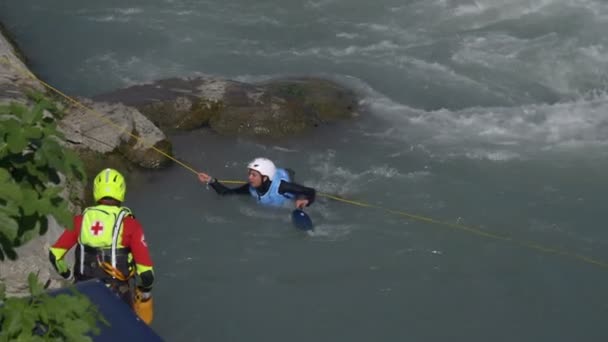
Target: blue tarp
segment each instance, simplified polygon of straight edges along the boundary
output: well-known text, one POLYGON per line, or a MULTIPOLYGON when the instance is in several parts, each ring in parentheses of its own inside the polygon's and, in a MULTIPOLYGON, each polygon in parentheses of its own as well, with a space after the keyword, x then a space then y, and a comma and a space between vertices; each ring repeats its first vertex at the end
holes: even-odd
MULTIPOLYGON (((110 327, 100 322, 97 324, 101 330, 100 334, 92 337, 94 341, 163 341, 146 323, 139 319, 132 309, 102 283, 98 280, 90 280, 75 284, 76 289, 81 293, 89 298, 92 303, 96 305, 99 311, 110 324, 110 327)), ((68 288, 49 291, 50 296, 55 296, 61 294, 70 294, 72 293, 68 288)))

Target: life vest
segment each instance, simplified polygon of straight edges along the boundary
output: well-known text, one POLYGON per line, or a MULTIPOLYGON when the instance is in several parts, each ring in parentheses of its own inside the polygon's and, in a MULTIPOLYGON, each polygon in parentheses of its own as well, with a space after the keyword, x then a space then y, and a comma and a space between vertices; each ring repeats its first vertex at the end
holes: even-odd
POLYGON ((293 199, 295 197, 293 195, 288 193, 282 194, 279 193, 279 189, 281 181, 285 181, 290 182, 291 180, 289 174, 286 170, 278 167, 268 190, 264 195, 260 195, 255 188, 251 186, 249 187, 250 193, 253 197, 257 199, 258 203, 265 205, 279 207, 283 206, 286 202, 293 199))

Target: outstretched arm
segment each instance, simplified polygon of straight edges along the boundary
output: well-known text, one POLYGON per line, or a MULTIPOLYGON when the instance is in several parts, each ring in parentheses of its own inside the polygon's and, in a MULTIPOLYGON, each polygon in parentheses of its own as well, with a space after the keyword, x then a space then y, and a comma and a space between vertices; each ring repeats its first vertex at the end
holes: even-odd
POLYGON ((216 179, 204 173, 198 173, 198 177, 200 181, 209 185, 220 195, 244 194, 250 194, 249 189, 249 184, 244 184, 236 188, 229 188, 220 182, 216 179))

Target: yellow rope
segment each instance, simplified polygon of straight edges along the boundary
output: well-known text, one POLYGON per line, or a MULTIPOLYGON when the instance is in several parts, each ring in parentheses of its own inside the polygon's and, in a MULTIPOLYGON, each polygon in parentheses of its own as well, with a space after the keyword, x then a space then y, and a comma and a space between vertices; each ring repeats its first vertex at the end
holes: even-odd
MULTIPOLYGON (((558 255, 571 258, 603 268, 608 268, 607 262, 582 255, 528 241, 518 240, 508 236, 496 234, 485 230, 465 225, 437 220, 432 218, 408 213, 403 211, 389 209, 363 202, 347 199, 334 195, 323 193, 318 193, 319 196, 328 198, 343 203, 360 207, 381 210, 387 213, 404 217, 413 220, 446 227, 463 231, 483 237, 491 239, 511 242, 524 247, 544 253, 558 255)), ((18 67, 17 70, 37 81, 47 88, 58 94, 74 105, 92 113, 105 122, 117 128, 122 132, 126 133, 130 136, 139 141, 143 141, 142 138, 126 130, 100 113, 86 106, 45 82, 41 80, 28 70, 25 72, 18 67)), ((192 167, 159 149, 151 145, 153 150, 175 162, 195 174, 199 173, 192 167)), ((245 184, 246 182, 238 180, 220 180, 220 182, 227 184, 245 184)), ((1 63, 13 65, 6 56, 1 56, 6 60, 1 63)))
MULTIPOLYGON (((485 230, 466 225, 455 223, 442 221, 420 215, 413 214, 402 211, 389 209, 364 202, 346 199, 342 197, 325 193, 317 193, 318 196, 323 197, 343 203, 360 207, 380 210, 395 215, 405 217, 412 220, 446 227, 463 231, 486 238, 497 240, 508 241, 530 249, 549 254, 559 255, 569 257, 603 268, 608 268, 608 263, 604 261, 595 259, 590 257, 551 247, 541 245, 537 243, 528 241, 517 240, 509 236, 496 234, 485 230)), ((231 184, 244 184, 247 182, 241 181, 222 180, 221 182, 231 184)))
POLYGON ((534 242, 519 240, 513 238, 509 236, 492 233, 481 229, 466 225, 456 223, 441 221, 428 217, 412 214, 402 211, 389 209, 362 202, 346 199, 333 195, 322 193, 317 195, 344 203, 356 206, 381 210, 391 214, 405 217, 413 220, 442 226, 467 232, 476 235, 491 239, 497 240, 508 241, 527 248, 548 254, 558 255, 568 257, 603 268, 608 268, 607 262, 583 255, 556 248, 545 246, 534 242))

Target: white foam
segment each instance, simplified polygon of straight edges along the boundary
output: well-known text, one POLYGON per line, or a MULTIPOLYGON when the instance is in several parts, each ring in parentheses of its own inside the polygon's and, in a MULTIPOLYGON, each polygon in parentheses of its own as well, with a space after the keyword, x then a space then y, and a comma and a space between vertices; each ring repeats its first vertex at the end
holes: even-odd
POLYGON ((114 9, 114 11, 120 14, 124 15, 128 15, 139 14, 143 12, 143 9, 139 8, 118 8, 114 9))
POLYGON ((92 21, 101 22, 128 22, 130 19, 126 17, 118 17, 114 15, 106 15, 102 16, 90 17, 88 19, 92 21))
POLYGON ((497 161, 504 161, 522 158, 525 151, 540 150, 562 146, 577 146, 602 145, 608 143, 608 95, 602 93, 593 94, 565 103, 529 105, 518 107, 471 108, 458 111, 443 109, 432 111, 425 111, 402 105, 374 92, 365 98, 364 104, 374 114, 390 122, 390 128, 377 132, 369 131, 363 134, 380 138, 405 141, 413 145, 442 146, 450 149, 452 153, 459 148, 464 156, 475 159, 483 159, 497 161), (474 150, 468 146, 477 146, 474 150))
POLYGON ((386 25, 375 23, 361 23, 356 25, 359 27, 361 27, 366 28, 372 31, 381 32, 386 32, 391 30, 391 27, 390 27, 386 25))
POLYGON ((122 56, 114 52, 109 52, 86 59, 84 63, 90 72, 103 72, 106 79, 112 76, 116 79, 120 80, 123 86, 130 86, 135 85, 148 84, 152 81, 181 74, 183 67, 181 64, 170 62, 165 63, 151 61, 134 56, 122 56))
MULTIPOLYGON (((364 45, 351 45, 339 48, 335 47, 311 47, 304 49, 291 49, 285 52, 287 53, 299 57, 322 57, 330 59, 354 56, 367 55, 376 53, 393 51, 400 48, 399 45, 389 40, 383 40, 372 44, 364 45)), ((269 55, 265 52, 260 52, 265 55, 269 55)))
POLYGON ((387 179, 393 178, 404 177, 397 169, 390 167, 386 165, 381 165, 383 166, 373 166, 367 171, 363 173, 364 176, 367 172, 368 173, 374 176, 378 176, 381 178, 389 178, 387 179))
POLYGON ((410 172, 405 175, 406 178, 413 180, 417 180, 417 179, 429 177, 432 174, 428 171, 413 171, 415 172, 410 172))
MULTIPOLYGON (((118 22, 123 23, 130 22, 132 16, 143 13, 143 8, 114 8, 112 9, 105 10, 102 12, 109 13, 104 15, 90 16, 86 18, 91 21, 108 23, 111 22, 118 22)), ((78 14, 91 14, 96 12, 88 11, 79 11, 78 14)))
POLYGON ((494 151, 490 151, 475 149, 477 150, 466 152, 465 156, 471 159, 481 160, 500 161, 508 161, 517 159, 521 159, 521 155, 515 152, 502 150, 494 151))
POLYGON ((397 168, 386 165, 370 165, 361 170, 352 170, 335 162, 335 151, 330 150, 324 154, 319 154, 311 156, 309 162, 312 170, 320 175, 308 182, 313 187, 319 189, 324 189, 324 192, 340 195, 346 193, 351 194, 355 193, 370 183, 392 179, 416 181, 429 175, 429 171, 423 170, 408 172, 400 172, 397 168))
POLYGON ((242 16, 237 16, 233 18, 234 22, 244 25, 253 26, 260 25, 260 24, 273 26, 277 26, 283 25, 281 21, 275 18, 265 15, 261 15, 254 13, 250 14, 246 14, 242 16))
POLYGON ((332 242, 342 240, 349 236, 355 228, 355 225, 343 224, 330 224, 322 223, 324 224, 315 225, 314 230, 307 232, 309 236, 317 238, 324 238, 320 241, 325 241, 332 242))
POLYGON ((546 8, 554 3, 561 2, 561 0, 513 0, 509 1, 491 0, 476 0, 466 4, 457 4, 451 9, 451 14, 456 17, 466 17, 470 20, 470 24, 479 27, 501 21, 521 18, 521 17, 542 11, 546 11, 546 8), (472 20, 469 18, 475 18, 472 20))
POLYGON ((473 4, 459 5, 453 10, 453 14, 456 16, 468 15, 475 14, 480 14, 486 10, 487 8, 486 6, 478 1, 474 1, 473 4))
POLYGON ((596 43, 580 46, 583 43, 572 39, 565 39, 558 34, 552 33, 532 39, 525 39, 513 37, 503 33, 489 34, 483 37, 467 37, 462 40, 460 49, 452 55, 451 60, 458 65, 469 68, 473 67, 481 69, 490 76, 485 77, 486 81, 498 89, 505 88, 503 79, 523 83, 525 87, 540 85, 557 93, 567 96, 576 96, 591 84, 596 84, 601 87, 608 75, 608 52, 603 44, 596 43))
POLYGON ((305 3, 305 7, 315 9, 317 10, 322 8, 325 7, 325 6, 335 2, 335 0, 330 0, 312 1, 310 0, 305 3))
POLYGON ((393 7, 389 7, 390 12, 397 13, 395 12, 400 12, 406 10, 407 10, 407 6, 395 6, 393 7))
POLYGON ((336 34, 336 37, 341 38, 343 38, 351 40, 359 37, 359 35, 355 33, 354 33, 341 32, 336 34))
POLYGON ((608 47, 604 45, 594 44, 589 46, 579 48, 582 54, 587 57, 593 61, 597 63, 603 64, 604 71, 608 61, 608 47))
POLYGON ((289 215, 285 211, 280 208, 270 208, 252 205, 248 205, 239 207, 239 212, 247 217, 264 219, 267 220, 274 220, 287 221, 289 215))
POLYGON ((273 146, 272 148, 278 151, 283 152, 290 153, 294 153, 299 152, 299 151, 295 149, 291 149, 279 146, 273 146))

